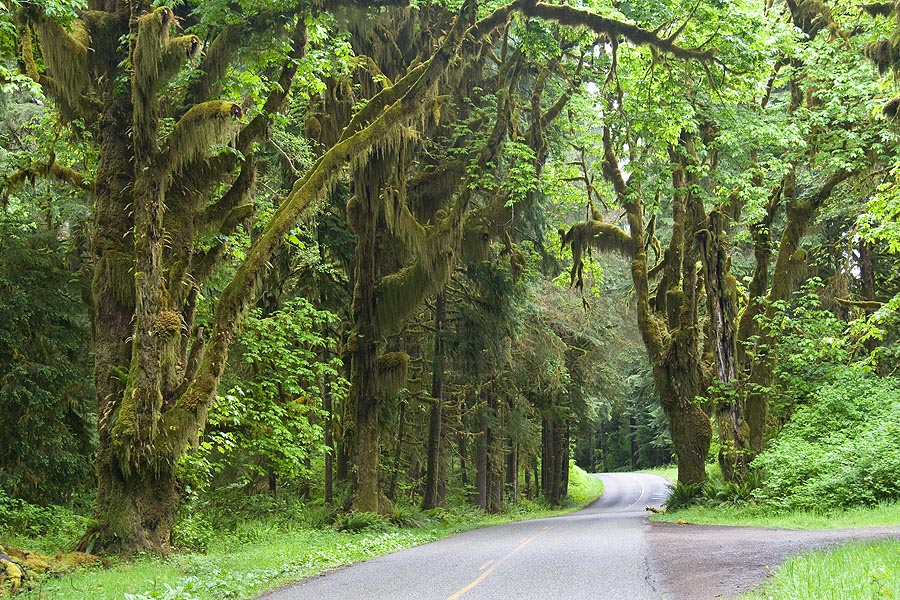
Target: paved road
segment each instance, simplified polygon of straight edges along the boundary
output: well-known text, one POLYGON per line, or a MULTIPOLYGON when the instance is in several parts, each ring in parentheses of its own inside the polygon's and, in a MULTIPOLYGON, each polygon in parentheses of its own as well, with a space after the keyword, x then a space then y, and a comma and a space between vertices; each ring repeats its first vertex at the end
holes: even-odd
POLYGON ((565 516, 491 527, 464 533, 352 566, 264 596, 264 600, 504 600, 514 598, 518 600, 588 599, 597 600, 659 600, 661 594, 655 589, 648 564, 647 537, 650 527, 645 518, 647 505, 659 506, 665 498, 667 481, 652 474, 600 474, 606 490, 600 500, 587 509, 565 516))

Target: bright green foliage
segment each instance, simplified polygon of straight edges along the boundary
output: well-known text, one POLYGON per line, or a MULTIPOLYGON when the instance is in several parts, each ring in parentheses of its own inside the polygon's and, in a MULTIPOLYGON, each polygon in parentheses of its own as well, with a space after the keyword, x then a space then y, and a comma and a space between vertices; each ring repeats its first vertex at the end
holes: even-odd
POLYGON ((28 232, 26 225, 3 219, 0 223, 0 406, 2 410, 3 434, 0 438, 0 487, 12 495, 40 503, 66 501, 75 490, 84 489, 91 481, 90 457, 95 444, 93 390, 85 349, 89 334, 88 320, 81 303, 79 285, 64 263, 61 245, 53 235, 28 232))
POLYGON ((208 428, 198 448, 183 463, 183 476, 193 485, 203 487, 215 476, 227 470, 233 481, 235 466, 243 475, 237 477, 238 484, 249 484, 261 476, 274 475, 279 479, 294 480, 311 478, 307 464, 310 457, 319 455, 324 451, 321 424, 320 387, 322 377, 330 378, 332 392, 339 397, 345 393, 346 384, 338 375, 339 362, 321 360, 320 353, 334 351, 335 340, 324 332, 336 319, 330 312, 317 310, 305 299, 295 299, 282 309, 263 319, 258 313, 248 319, 239 338, 240 372, 242 378, 224 397, 220 397, 211 410, 208 428))
POLYGON ((2 485, 0 487, 0 537, 4 544, 27 547, 28 549, 53 555, 61 549, 73 546, 75 541, 82 534, 88 519, 84 515, 84 506, 79 510, 56 505, 40 506, 9 496, 2 485))
POLYGON ((861 504, 871 504, 900 498, 900 447, 896 444, 900 435, 900 406, 896 401, 898 390, 897 382, 891 378, 881 378, 858 370, 843 369, 834 378, 833 382, 819 388, 795 413, 790 422, 767 450, 753 463, 765 472, 765 484, 756 494, 763 502, 777 508, 790 509, 838 508, 861 504))
POLYGON ((777 380, 772 399, 773 411, 779 418, 786 419, 795 405, 806 401, 822 383, 828 382, 833 372, 848 361, 851 351, 850 341, 842 334, 847 324, 835 316, 833 312, 823 308, 820 296, 822 292, 821 281, 812 280, 801 293, 796 294, 791 302, 777 302, 773 319, 765 324, 776 332, 774 338, 779 341, 774 348, 756 347, 755 352, 777 352, 776 369, 777 380))

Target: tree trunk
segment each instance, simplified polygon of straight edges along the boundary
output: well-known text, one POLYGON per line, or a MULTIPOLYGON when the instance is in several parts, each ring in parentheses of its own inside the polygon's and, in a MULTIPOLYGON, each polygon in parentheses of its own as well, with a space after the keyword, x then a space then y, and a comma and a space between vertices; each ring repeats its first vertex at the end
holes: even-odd
POLYGON ((433 401, 429 421, 428 446, 427 450, 425 487, 422 504, 422 510, 430 509, 442 504, 444 499, 440 491, 442 487, 443 457, 443 415, 444 393, 445 351, 443 328, 446 315, 446 300, 444 290, 436 296, 434 327, 434 353, 432 365, 432 385, 431 394, 433 401))
POLYGON ((468 452, 465 434, 461 432, 458 435, 458 449, 460 464, 460 469, 461 485, 465 491, 470 485, 468 476, 467 463, 467 452, 468 452))
POLYGON ((490 450, 491 438, 487 415, 487 407, 482 407, 479 421, 482 434, 479 438, 475 448, 476 474, 476 494, 475 501, 476 505, 488 511, 489 506, 490 454, 490 450))
POLYGON ((542 455, 541 478, 544 498, 551 504, 556 505, 560 504, 567 494, 568 474, 568 437, 565 427, 548 417, 543 417, 542 422, 542 455))
POLYGON ((630 466, 632 471, 638 470, 638 451, 637 428, 637 421, 635 416, 632 414, 629 418, 629 431, 630 453, 630 466))
POLYGON ((323 408, 325 415, 325 419, 323 427, 325 449, 324 464, 324 502, 327 506, 333 504, 334 480, 334 470, 333 465, 334 461, 333 410, 333 398, 330 380, 328 377, 323 377, 322 384, 323 408))
POLYGON ((357 239, 354 261, 355 267, 355 285, 351 312, 353 325, 350 335, 352 354, 351 396, 354 409, 354 445, 355 487, 352 505, 356 511, 380 512, 379 462, 380 451, 378 414, 380 405, 377 384, 377 363, 378 351, 375 327, 377 264, 377 232, 379 215, 378 200, 382 185, 382 175, 386 168, 384 155, 375 151, 364 169, 354 177, 353 196, 347 205, 348 220, 356 233, 357 239))
POLYGON ((398 436, 395 450, 390 482, 387 492, 387 498, 393 502, 395 500, 396 488, 400 466, 402 459, 402 453, 405 431, 406 402, 401 401, 398 422, 398 436))
POLYGON ((510 451, 507 457, 506 479, 505 477, 507 495, 510 501, 514 503, 518 502, 519 491, 518 488, 518 473, 519 469, 518 462, 518 446, 510 439, 510 451))
POLYGON ((125 475, 116 466, 116 461, 98 455, 98 499, 95 514, 100 526, 88 532, 79 544, 79 549, 90 552, 99 548, 115 549, 127 557, 142 552, 160 553, 170 550, 171 531, 176 519, 180 499, 177 491, 174 470, 170 468, 147 467, 139 471, 133 471, 125 475))

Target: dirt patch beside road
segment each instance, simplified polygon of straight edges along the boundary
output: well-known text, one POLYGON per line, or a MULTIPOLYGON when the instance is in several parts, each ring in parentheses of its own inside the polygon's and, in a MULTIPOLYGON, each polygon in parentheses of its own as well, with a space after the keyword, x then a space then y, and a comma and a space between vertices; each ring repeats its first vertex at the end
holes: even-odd
POLYGON ((699 600, 733 598, 762 583, 783 560, 801 552, 833 546, 850 540, 894 537, 900 540, 900 527, 887 527, 815 531, 661 523, 653 522, 651 526, 648 546, 650 550, 649 563, 652 575, 665 600, 699 600))

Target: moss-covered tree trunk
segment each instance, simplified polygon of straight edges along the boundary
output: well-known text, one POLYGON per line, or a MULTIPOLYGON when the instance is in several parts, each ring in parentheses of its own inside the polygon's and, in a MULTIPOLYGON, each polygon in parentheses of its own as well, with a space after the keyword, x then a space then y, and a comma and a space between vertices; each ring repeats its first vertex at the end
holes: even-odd
POLYGON ((443 448, 444 444, 443 419, 445 368, 445 356, 444 325, 446 317, 446 292, 442 290, 436 297, 435 306, 431 396, 433 403, 430 410, 426 468, 425 488, 422 503, 423 510, 431 509, 443 504, 441 476, 443 472, 443 448))
POLYGON ((355 179, 352 191, 354 195, 347 206, 348 219, 356 235, 354 296, 351 310, 353 326, 351 330, 349 343, 352 350, 351 401, 354 408, 354 446, 353 461, 355 470, 353 506, 356 510, 378 512, 382 504, 380 500, 379 469, 380 460, 379 431, 378 349, 375 329, 377 264, 377 232, 380 213, 378 201, 384 179, 382 174, 387 165, 392 166, 379 151, 355 179))

